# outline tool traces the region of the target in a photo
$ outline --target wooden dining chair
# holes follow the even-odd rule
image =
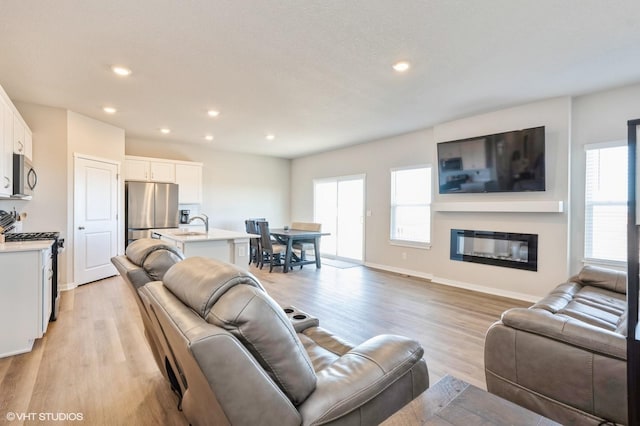
[[[270,267],[269,272],[272,272],[274,266],[284,266],[284,261],[283,257],[286,253],[286,246],[272,241],[271,238],[268,221],[258,221],[257,224],[260,236],[260,250],[261,250],[259,258],[260,266],[259,264],[261,270],[264,265],[265,261],[269,261]]]
[[[314,242],[309,242],[304,241],[300,242],[295,242],[293,245],[293,249],[300,253],[299,256],[302,261],[306,260],[306,251],[314,251],[314,256],[319,256],[319,253],[315,253],[314,248]],[[321,232],[322,223],[293,222],[291,226],[291,230],[299,230]],[[300,268],[304,267],[300,264]]]
[[[250,250],[249,257],[249,265],[254,261],[257,265],[259,262],[260,245],[259,242],[260,238],[250,238],[249,243]],[[256,224],[257,220],[265,220],[263,219],[246,219],[245,222],[245,228],[247,233],[252,234],[259,234],[259,232]]]

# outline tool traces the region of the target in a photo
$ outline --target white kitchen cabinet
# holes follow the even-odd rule
[[[149,161],[133,159],[128,159],[128,157],[125,161],[125,165],[124,174],[125,180],[148,181],[149,179]]]
[[[175,164],[171,162],[162,162],[150,161],[150,180],[156,182],[162,182],[175,183],[176,175]]]
[[[179,204],[201,204],[203,195],[202,173],[203,163],[163,159],[157,159],[148,157],[126,156],[125,161],[124,176],[127,181],[143,181],[177,183],[179,186]]]
[[[200,163],[189,164],[183,163],[176,163],[175,168],[175,181],[179,186],[179,204],[202,204],[202,164]]]
[[[33,244],[31,249],[24,249],[25,245],[20,243],[5,243],[0,251],[0,268],[3,272],[3,277],[0,281],[0,321],[4,326],[0,328],[0,357],[4,357],[31,351],[35,339],[42,337],[46,331],[51,313],[51,280],[52,276],[51,259],[51,250],[47,243]],[[12,244],[19,248],[15,251],[11,251]]]
[[[141,157],[128,158],[125,159],[125,180],[148,181],[156,182],[175,183],[176,176],[175,163],[169,160],[161,160],[145,159]]]
[[[0,197],[9,197],[13,194],[12,179],[13,161],[12,163],[13,145],[12,131],[13,127],[13,114],[10,107],[2,97],[0,97]]]
[[[32,135],[31,131],[24,123],[19,115],[13,113],[13,152],[19,154],[24,154],[28,159],[32,160]]]
[[[25,156],[29,159],[33,161],[33,153],[32,138],[32,134],[31,130],[27,127],[24,128],[25,152]]]

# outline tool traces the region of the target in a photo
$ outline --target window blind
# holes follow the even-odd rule
[[[627,254],[626,236],[627,230],[627,146],[622,146],[587,148],[586,153],[585,200],[585,258],[601,260],[626,262]]]

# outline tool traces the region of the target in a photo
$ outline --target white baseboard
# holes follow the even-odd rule
[[[365,262],[365,266],[389,272],[391,272],[429,280],[434,283],[455,287],[508,298],[530,302],[534,303],[540,300],[541,296],[536,296],[528,294],[493,288],[465,282],[457,281],[435,276],[432,274],[400,268],[393,267],[386,265]]]
[[[58,284],[58,290],[61,291],[65,291],[72,290],[78,287],[76,283],[72,282],[68,282],[70,283],[59,284],[61,283]]]
[[[439,277],[434,277],[431,282],[446,285],[493,295],[519,300],[535,303],[539,301],[542,297],[523,293],[499,289],[463,282],[448,279]]]
[[[386,271],[414,277],[421,278],[433,281],[433,275],[427,273],[406,269],[394,267],[386,265],[378,264],[367,262],[364,263],[365,266]]]

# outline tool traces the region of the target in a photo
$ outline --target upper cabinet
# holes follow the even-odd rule
[[[202,163],[143,157],[131,156],[126,156],[125,160],[124,177],[128,180],[162,182],[175,183],[179,185],[179,204],[202,204]]]
[[[13,153],[24,154],[28,159],[32,160],[33,153],[32,144],[32,133],[20,114],[2,87],[0,85],[0,197],[4,198],[12,196],[13,192]]]
[[[13,191],[12,178],[12,173],[13,165],[12,161],[13,147],[12,131],[13,121],[13,114],[10,108],[5,101],[0,96],[0,197],[10,197]]]
[[[183,163],[177,163],[175,167],[176,177],[176,182],[179,186],[179,204],[202,204],[202,164],[198,163],[191,164]]]
[[[28,159],[32,160],[32,137],[31,130],[27,127],[19,116],[14,115],[12,129],[13,127],[13,152],[17,154],[24,154]]]
[[[156,182],[175,183],[176,176],[175,163],[170,160],[155,159],[140,157],[127,157],[125,160],[125,180],[149,181]]]

